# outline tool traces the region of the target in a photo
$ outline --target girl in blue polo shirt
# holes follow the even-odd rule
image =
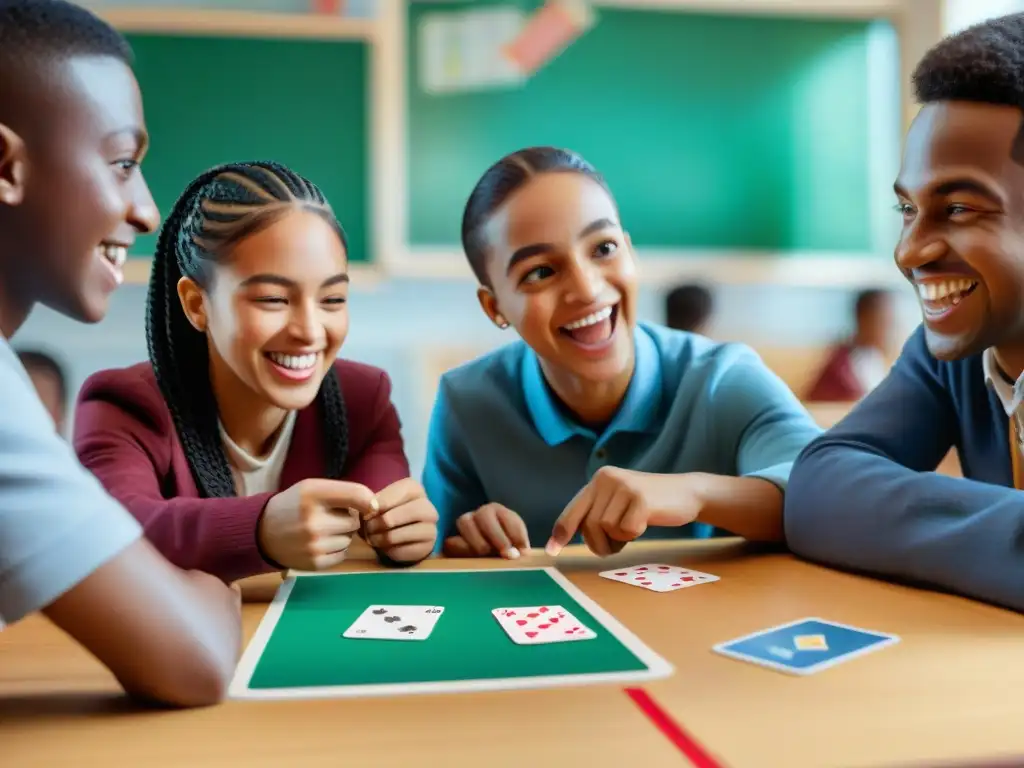
[[[447,556],[518,556],[535,542],[544,542],[553,555],[578,534],[596,555],[610,555],[632,539],[701,536],[714,527],[755,540],[781,540],[783,496],[792,461],[820,431],[790,390],[744,345],[715,343],[701,336],[637,322],[637,261],[614,199],[599,173],[581,157],[560,148],[538,147],[512,153],[487,170],[467,201],[462,227],[463,247],[479,283],[478,298],[486,316],[501,329],[514,328],[520,339],[442,376],[431,422],[423,484],[440,515],[439,539]]]

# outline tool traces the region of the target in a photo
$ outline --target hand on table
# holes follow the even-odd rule
[[[376,511],[378,502],[371,490],[362,484],[326,479],[306,479],[270,499],[258,524],[257,533],[258,542],[266,558],[283,567],[301,570],[322,570],[335,566],[344,560],[353,535],[359,530],[361,518]]]
[[[696,520],[703,506],[697,475],[657,474],[604,466],[568,505],[556,521],[551,538],[544,549],[550,555],[556,555],[570,542],[577,531],[581,532],[585,543],[590,550],[601,557],[619,552],[627,543],[639,537],[650,527],[675,527],[685,525]]]
[[[421,485],[411,478],[406,478],[386,487],[377,494],[378,510],[367,515],[364,520],[363,535],[368,544],[395,562],[416,562],[429,556],[433,550],[437,537],[438,513],[427,497]]]
[[[518,514],[499,504],[492,503],[483,506],[473,512],[463,514],[455,521],[458,535],[448,538],[444,543],[444,554],[451,557],[481,557],[497,554],[506,559],[516,559],[522,554],[528,554],[530,547],[526,525]]]

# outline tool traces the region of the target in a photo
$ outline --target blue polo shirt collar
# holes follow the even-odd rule
[[[635,354],[636,358],[633,376],[622,404],[601,437],[606,437],[616,432],[650,432],[659,430],[658,417],[662,399],[661,384],[662,380],[660,355],[652,338],[638,325],[634,332]],[[523,359],[521,378],[526,404],[536,430],[549,446],[559,445],[578,435],[594,440],[599,437],[592,430],[573,421],[556,400],[546,382],[537,355],[529,349]]]

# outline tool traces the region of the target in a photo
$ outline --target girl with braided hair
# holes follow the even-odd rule
[[[74,446],[83,464],[140,520],[148,536],[171,561],[231,580],[282,567],[317,571],[342,561],[354,534],[360,533],[386,564],[414,564],[431,553],[436,537],[436,512],[410,474],[387,376],[382,370],[335,358],[348,332],[346,236],[319,188],[294,172],[273,162],[222,165],[201,175],[186,188],[161,229],[150,280],[146,324],[150,362],[95,374],[84,384],[76,411]]]

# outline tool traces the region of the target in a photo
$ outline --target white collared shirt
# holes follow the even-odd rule
[[[993,348],[989,348],[984,351],[982,359],[984,372],[987,385],[995,391],[1008,417],[1014,418],[1017,426],[1018,443],[1020,447],[1024,448],[1024,408],[1021,407],[1024,402],[1024,373],[1012,385],[1007,376],[998,365]]]

